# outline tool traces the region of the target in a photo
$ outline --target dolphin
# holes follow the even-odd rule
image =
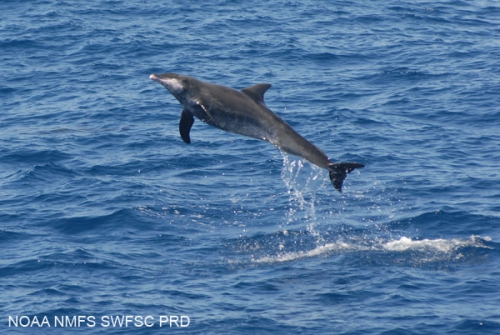
[[[227,87],[201,81],[189,76],[172,73],[151,74],[150,79],[159,83],[167,89],[179,102],[183,106],[179,126],[180,136],[184,142],[190,143],[190,130],[194,122],[194,116],[206,123],[222,130],[269,142],[281,150],[290,154],[301,157],[314,164],[329,171],[329,177],[335,189],[342,193],[342,184],[348,173],[355,169],[364,167],[364,165],[356,162],[342,162],[334,163],[320,149],[300,135],[287,123],[267,107],[264,101],[264,94],[272,86],[266,83],[262,83],[242,89],[240,91]]]

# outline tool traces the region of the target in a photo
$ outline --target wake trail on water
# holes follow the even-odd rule
[[[320,230],[321,222],[318,218],[318,210],[316,206],[316,194],[322,189],[329,186],[325,171],[311,164],[310,173],[302,161],[291,157],[283,152],[283,166],[281,177],[288,188],[289,202],[289,208],[286,214],[284,228],[268,245],[266,254],[252,255],[252,263],[277,263],[293,261],[301,259],[339,254],[360,253],[367,255],[393,255],[406,257],[409,264],[418,264],[443,261],[458,260],[465,257],[461,250],[468,247],[492,249],[484,243],[491,242],[491,237],[472,236],[465,238],[427,238],[406,236],[401,231],[393,232],[388,228],[380,230],[380,225],[375,224],[371,227],[366,227],[362,229],[340,229],[337,235]],[[304,222],[306,230],[302,233],[297,231],[297,224],[304,226]],[[309,243],[302,243],[302,247],[297,247],[297,239],[301,242],[309,239]],[[332,202],[333,206],[340,202]],[[392,263],[389,258],[386,263]],[[272,254],[273,249],[278,252]],[[319,216],[324,217],[320,212]]]
[[[491,241],[490,237],[472,236],[467,239],[429,239],[417,240],[404,236],[399,239],[378,241],[374,240],[369,243],[356,243],[340,241],[318,245],[314,248],[310,250],[287,252],[281,252],[275,255],[268,255],[253,259],[254,263],[278,263],[298,260],[300,259],[340,254],[360,252],[367,253],[407,253],[409,258],[407,263],[416,264],[454,260],[458,261],[466,256],[458,250],[469,247],[493,249],[483,243]]]

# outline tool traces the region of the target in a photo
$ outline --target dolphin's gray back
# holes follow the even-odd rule
[[[216,121],[214,126],[223,130],[267,141],[275,137],[274,132],[274,124],[278,119],[282,121],[278,116],[273,113],[262,104],[259,104],[244,93],[227,87],[206,83],[207,85],[202,89],[201,94],[200,101],[210,112]]]
[[[223,86],[208,83],[204,83],[203,88],[200,92],[200,100],[210,112],[216,121],[215,123],[210,120],[203,120],[203,121],[223,130],[270,142],[280,149],[290,154],[303,157],[309,161],[321,167],[328,169],[331,162],[323,152],[295,131],[282,119],[265,105],[262,96],[254,95],[252,91],[245,92],[246,89],[239,91]]]

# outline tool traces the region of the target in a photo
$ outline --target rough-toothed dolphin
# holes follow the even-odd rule
[[[194,116],[206,123],[220,129],[231,132],[270,142],[278,148],[290,154],[301,157],[318,166],[328,170],[330,179],[334,187],[341,192],[343,182],[348,173],[365,165],[353,162],[344,162],[334,163],[317,147],[300,135],[289,125],[277,115],[267,108],[264,102],[264,94],[272,85],[263,83],[243,89],[240,91],[227,87],[204,82],[188,76],[171,73],[163,74],[151,74],[150,79],[156,81],[166,88],[180,103],[183,107],[179,127],[180,135],[184,142],[190,143],[189,133],[194,121]]]

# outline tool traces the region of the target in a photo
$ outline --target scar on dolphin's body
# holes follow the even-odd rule
[[[316,165],[329,171],[329,176],[334,188],[341,192],[343,182],[347,175],[355,169],[364,167],[364,165],[356,162],[342,162],[334,163],[317,147],[299,134],[295,130],[276,114],[269,109],[264,102],[264,94],[272,85],[264,83],[245,88],[240,91],[224,86],[204,82],[188,76],[172,73],[163,74],[151,74],[150,79],[159,83],[167,89],[179,102],[183,106],[179,126],[180,135],[184,142],[190,143],[190,130],[194,122],[194,116],[206,123],[222,130],[270,142],[279,149],[290,154],[301,157]]]

